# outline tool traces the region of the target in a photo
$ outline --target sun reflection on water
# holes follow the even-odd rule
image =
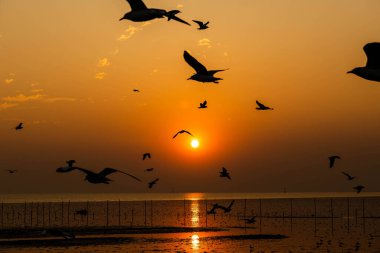
[[[199,217],[200,213],[199,206],[199,201],[197,200],[191,200],[191,226],[194,227],[199,227]]]
[[[199,241],[199,236],[196,234],[195,234],[191,236],[191,242],[193,251],[194,250],[198,250],[199,249],[200,239]]]

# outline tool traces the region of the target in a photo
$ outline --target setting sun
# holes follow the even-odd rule
[[[199,146],[199,141],[197,139],[193,139],[191,142],[192,149],[193,148],[198,148]]]

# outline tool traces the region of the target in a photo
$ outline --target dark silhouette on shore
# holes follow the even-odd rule
[[[143,22],[152,20],[158,18],[162,18],[167,17],[169,22],[172,19],[185,24],[190,25],[189,23],[177,17],[176,14],[180,13],[180,11],[179,10],[175,10],[167,11],[162,9],[148,8],[147,7],[142,0],[127,0],[131,8],[131,11],[124,14],[124,15],[120,20],[119,18],[120,21],[125,19],[136,22]]]
[[[365,67],[357,67],[352,70],[347,72],[348,73],[352,73],[360,77],[368,80],[380,82],[380,43],[378,42],[367,43],[363,48],[363,49],[367,57],[367,62]]]
[[[361,193],[362,191],[365,187],[366,186],[359,185],[352,188],[356,190],[356,194],[357,192],[359,195],[360,191]]]
[[[144,160],[148,158],[150,159],[151,158],[151,154],[149,153],[144,153],[142,159],[143,160]]]
[[[23,123],[22,122],[18,124],[15,128],[15,130],[20,130],[24,128]]]
[[[159,180],[159,178],[156,178],[156,179],[148,183],[148,186],[150,190]]]
[[[225,169],[223,166],[222,171],[219,172],[220,176],[219,174],[220,177],[225,177],[229,179],[230,181],[231,179],[230,175],[226,168]]]
[[[268,107],[261,103],[257,100],[256,99],[256,103],[258,107],[257,106],[256,110],[273,110],[273,108]]]
[[[189,131],[185,130],[181,130],[179,131],[172,137],[173,139],[177,137],[177,135],[186,133],[187,134],[191,135],[192,136],[193,136]]]
[[[206,109],[207,107],[207,101],[206,100],[202,103],[199,104],[201,105],[197,108],[202,109]]]
[[[219,83],[218,81],[224,79],[220,78],[214,77],[214,74],[221,71],[225,71],[225,69],[221,70],[207,70],[207,68],[199,62],[186,51],[184,51],[184,55],[183,55],[185,60],[196,72],[197,73],[193,75],[187,80],[194,80],[200,82],[206,82]]]
[[[336,159],[341,159],[341,157],[337,155],[333,155],[333,156],[328,157],[329,161],[329,168],[333,168],[335,164]]]
[[[204,30],[210,28],[208,27],[209,21],[205,22],[205,23],[201,21],[195,20],[192,21],[196,23],[199,25],[199,28],[196,29],[200,30]]]
[[[347,177],[347,180],[351,181],[352,180],[356,178],[355,176],[351,176],[351,175],[345,172],[343,172],[341,173]]]
[[[89,170],[77,167],[72,167],[70,168],[65,170],[61,170],[61,168],[59,168],[55,171],[63,173],[69,172],[74,170],[78,170],[81,171],[86,174],[85,180],[86,180],[91,183],[96,184],[102,183],[105,184],[110,184],[108,183],[113,180],[107,178],[107,176],[113,173],[118,172],[127,175],[132,178],[136,180],[141,182],[142,181],[138,178],[130,174],[116,169],[110,168],[106,168],[101,171],[97,173],[93,172]]]

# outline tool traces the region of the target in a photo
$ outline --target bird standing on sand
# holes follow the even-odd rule
[[[143,156],[142,160],[144,160],[148,158],[150,159],[151,158],[151,154],[149,153],[144,153]]]
[[[355,189],[358,194],[365,188],[365,186],[359,185],[352,188]]]
[[[156,178],[156,179],[148,183],[148,186],[150,190],[159,180],[159,178]]]
[[[187,134],[191,135],[192,136],[193,136],[189,131],[185,130],[181,130],[179,131],[172,137],[173,139],[177,137],[177,135],[186,133]]]
[[[172,19],[185,24],[190,25],[189,23],[177,17],[176,14],[180,13],[180,11],[179,10],[175,10],[167,11],[162,9],[148,8],[147,7],[142,0],[127,0],[131,8],[130,12],[124,14],[124,15],[120,20],[120,21],[125,19],[130,20],[136,22],[143,22],[151,20],[158,18],[162,18],[167,17],[169,22]]]
[[[355,176],[351,176],[351,175],[345,172],[343,172],[341,173],[347,177],[347,180],[351,181],[352,180],[356,178]]]
[[[201,105],[197,108],[202,109],[206,109],[207,107],[207,101],[206,100],[202,103],[199,104]]]
[[[196,72],[197,73],[193,75],[187,80],[194,80],[200,82],[206,82],[219,83],[218,81],[224,79],[220,78],[214,77],[214,74],[221,71],[225,71],[225,69],[221,70],[207,70],[207,68],[199,62],[186,51],[184,51],[184,55],[183,55],[185,60]]]
[[[346,72],[348,73],[352,73],[358,76],[368,80],[380,82],[380,43],[378,42],[372,42],[374,43],[369,43],[364,46],[363,49],[367,57],[367,63],[365,67],[358,67],[353,69],[353,70]]]
[[[18,124],[15,128],[15,130],[20,130],[24,128],[23,125],[22,121],[21,123]]]
[[[205,23],[201,22],[203,21],[193,20],[193,22],[197,23],[199,26],[200,27],[196,29],[200,30],[204,30],[210,28],[208,27],[209,21],[208,21]]]
[[[257,106],[256,110],[273,110],[273,108],[268,107],[261,103],[257,100],[256,99],[256,103],[258,107]]]
[[[85,180],[86,180],[91,183],[96,184],[102,183],[107,184],[112,180],[106,177],[109,175],[116,172],[119,172],[128,176],[136,180],[141,182],[142,181],[138,178],[130,174],[116,169],[110,168],[106,168],[101,171],[97,173],[93,172],[89,170],[77,167],[70,167],[72,168],[65,170],[61,170],[63,169],[59,168],[55,171],[60,172],[68,172],[74,170],[78,170],[84,172],[86,175]]]
[[[229,179],[230,181],[231,179],[230,175],[226,168],[222,167],[222,171],[218,172],[221,174],[218,176],[223,177],[225,177]]]
[[[342,159],[340,158],[342,157],[335,155],[328,157],[329,161],[329,166],[330,168],[334,167],[335,163],[336,158],[337,159]]]

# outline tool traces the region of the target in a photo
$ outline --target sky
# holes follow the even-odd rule
[[[380,83],[362,79],[346,72],[367,62],[362,48],[366,43],[380,41],[380,2],[376,0],[321,0],[315,1],[293,0],[237,0],[233,1],[163,0],[144,0],[148,7],[182,11],[178,16],[190,22],[192,26],[162,19],[140,23],[119,19],[131,8],[124,0],[91,0],[69,1],[47,0],[0,0],[0,193],[47,193],[178,192],[281,192],[285,189],[290,192],[351,191],[356,184],[366,185],[366,191],[380,191],[378,180],[380,173]],[[78,167],[99,171],[106,167],[116,168],[140,177],[144,183],[139,183],[122,174],[113,174],[108,177],[114,181],[108,185],[94,185],[84,181],[84,174],[79,171],[62,174],[54,170],[74,158]],[[229,69],[215,75],[224,79],[219,84],[201,83],[187,79],[195,72],[182,58],[185,49],[209,69]],[[173,134],[182,129],[190,131],[201,144],[196,150],[189,145],[193,137],[183,134],[172,140]],[[192,19],[210,21],[210,29],[199,31]],[[329,155],[341,155],[334,169],[327,168]],[[273,111],[256,111],[256,99],[273,108]],[[232,179],[220,178],[218,173],[223,166],[230,171]],[[347,182],[341,171],[357,176],[356,182]],[[148,189],[147,182],[157,178],[161,179],[153,189]],[[13,129],[21,121],[26,127],[19,132]],[[153,158],[143,161],[141,155],[149,151]],[[209,108],[201,110],[197,108],[205,99]],[[17,169],[18,173],[8,174],[7,169]],[[154,171],[148,173],[143,170],[154,167]]]

